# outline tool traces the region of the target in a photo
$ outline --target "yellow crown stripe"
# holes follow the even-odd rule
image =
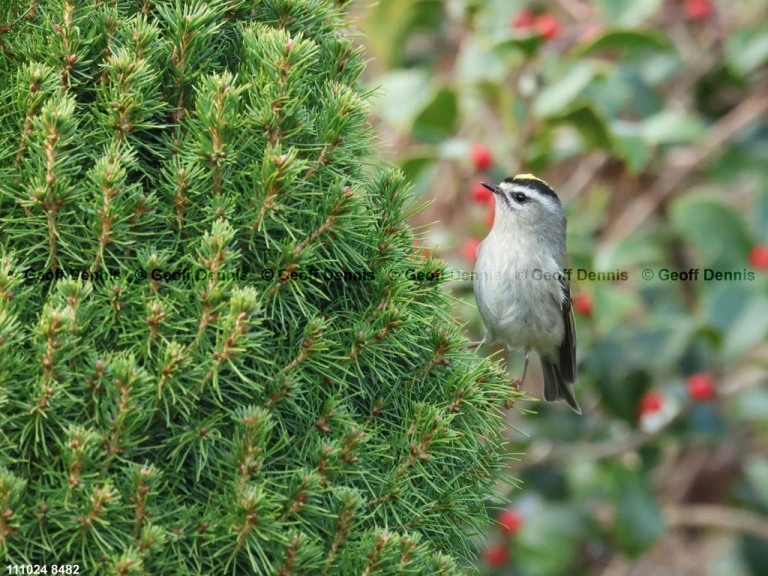
[[[547,182],[540,178],[539,178],[532,174],[519,174],[513,177],[514,180],[532,180],[541,182],[551,188]]]

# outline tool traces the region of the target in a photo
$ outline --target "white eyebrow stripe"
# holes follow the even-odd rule
[[[557,202],[551,197],[543,194],[534,188],[532,188],[520,183],[508,184],[510,183],[502,183],[500,186],[505,193],[523,192],[529,197],[533,198],[553,212],[557,212]]]

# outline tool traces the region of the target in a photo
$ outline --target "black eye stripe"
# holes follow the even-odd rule
[[[542,181],[534,178],[518,177],[510,177],[505,179],[501,182],[514,185],[521,185],[536,191],[541,195],[553,198],[559,202],[559,198],[552,188],[549,185]]]

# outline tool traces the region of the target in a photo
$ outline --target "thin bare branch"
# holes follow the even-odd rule
[[[768,540],[768,518],[750,511],[718,505],[689,505],[685,506],[670,506],[664,508],[664,516],[668,524],[673,527],[680,528],[689,527],[746,532],[763,539]]]

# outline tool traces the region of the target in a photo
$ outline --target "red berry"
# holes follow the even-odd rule
[[[513,20],[512,24],[513,28],[517,29],[522,30],[529,28],[534,24],[535,16],[533,12],[530,8],[527,8],[518,14],[518,16]]]
[[[768,270],[768,245],[758,245],[751,250],[749,257],[750,265],[757,270]]]
[[[485,562],[492,567],[497,568],[505,566],[508,562],[509,558],[509,552],[507,546],[502,543],[496,543],[491,545],[485,554]]]
[[[572,304],[575,311],[580,315],[588,317],[592,315],[592,301],[590,296],[586,294],[580,294],[572,297]]]
[[[549,13],[545,13],[536,17],[534,24],[537,31],[541,36],[548,40],[553,39],[559,36],[561,32],[561,25],[555,16]]]
[[[499,524],[498,529],[504,534],[509,535],[517,533],[523,525],[524,518],[520,512],[511,508],[502,511],[498,518]]]
[[[471,194],[472,198],[475,202],[482,203],[488,202],[492,195],[491,191],[486,188],[479,182],[475,182],[471,190]]]
[[[688,18],[694,20],[699,20],[708,18],[711,14],[713,9],[711,0],[684,0],[684,10]]]
[[[485,223],[487,228],[492,228],[494,223],[495,217],[495,199],[492,194],[488,202],[488,211],[486,215]]]
[[[493,157],[489,148],[481,144],[477,144],[473,146],[471,153],[474,166],[476,170],[480,171],[487,170],[493,163]]]
[[[653,391],[649,391],[640,399],[639,410],[641,415],[657,412],[662,408],[663,402],[663,397],[659,392]]]
[[[687,381],[687,386],[688,392],[692,399],[701,402],[711,400],[715,394],[715,384],[711,375],[705,372],[701,372],[690,376]]]
[[[465,242],[462,246],[461,251],[464,260],[471,264],[475,264],[477,257],[477,250],[481,241],[481,240],[475,238],[471,238]]]

